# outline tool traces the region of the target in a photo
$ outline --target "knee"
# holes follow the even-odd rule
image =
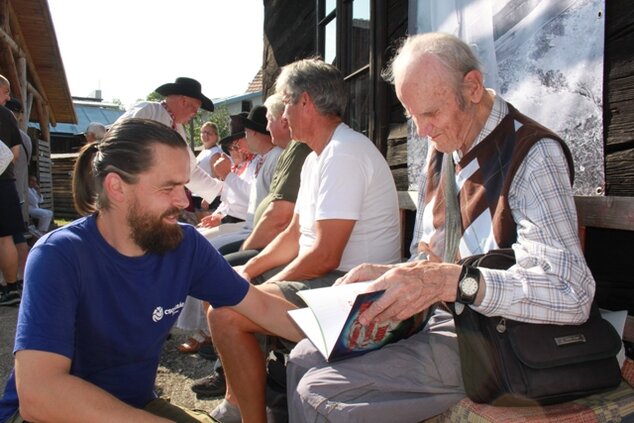
[[[242,315],[227,307],[214,308],[210,307],[207,311],[207,318],[211,332],[227,334],[240,331],[241,325],[245,318]]]
[[[289,364],[303,368],[307,370],[320,364],[325,362],[322,355],[319,352],[308,339],[303,339],[292,349],[289,358]]]

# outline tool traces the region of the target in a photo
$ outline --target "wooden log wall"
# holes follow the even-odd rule
[[[41,206],[45,209],[54,210],[53,186],[53,182],[51,174],[52,164],[51,160],[50,143],[47,141],[41,139],[37,141],[37,173],[36,175],[38,179],[42,196],[44,200]]]
[[[75,210],[73,203],[72,192],[72,176],[74,164],[78,155],[76,152],[69,154],[52,154],[52,176],[53,190],[54,212],[56,217],[70,220],[78,218],[79,214]]]
[[[613,196],[634,196],[634,47],[634,9],[630,0],[606,0],[606,26],[604,60],[604,113],[606,194]]]

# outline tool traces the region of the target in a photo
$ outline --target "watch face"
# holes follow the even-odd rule
[[[471,277],[467,277],[463,279],[462,279],[460,283],[460,289],[465,296],[472,296],[476,294],[478,290],[479,285],[477,280],[475,278]]]

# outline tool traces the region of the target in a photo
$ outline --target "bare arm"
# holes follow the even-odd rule
[[[14,156],[12,162],[15,163],[18,159],[20,155],[20,144],[19,144],[12,147],[11,148],[13,155]]]
[[[296,309],[297,307],[283,298],[270,294],[252,285],[251,285],[247,294],[243,300],[237,305],[232,307],[235,310],[251,320],[261,326],[269,332],[280,336],[286,339],[297,342],[304,337],[287,313],[287,310]]]
[[[321,276],[335,269],[339,266],[343,253],[356,222],[355,220],[333,219],[327,220],[319,220],[315,222],[316,238],[312,247],[304,253],[296,257],[279,273],[270,279],[273,281],[293,281],[310,279]]]
[[[249,236],[244,242],[241,249],[245,250],[262,248],[269,244],[272,240],[288,226],[293,217],[294,207],[295,203],[285,200],[278,200],[270,203],[253,230]]]
[[[188,148],[190,159],[190,180],[187,185],[188,189],[198,196],[200,196],[208,202],[211,203],[220,192],[223,186],[222,182],[215,179],[210,176],[197,165],[196,159],[192,151]]]
[[[145,422],[165,422],[170,421],[158,417],[139,409],[129,406],[98,387],[77,377],[69,374],[71,362],[67,357],[53,353],[31,350],[17,351],[15,360],[16,378],[16,385],[20,402],[20,415],[28,421],[65,422],[120,422],[124,421]]]
[[[219,178],[218,177],[215,172],[214,168],[214,164],[221,156],[221,154],[219,153],[215,153],[217,154],[214,154],[210,157],[209,162],[212,175],[211,176],[215,178]],[[220,178],[223,179],[225,178]]]
[[[271,269],[288,263],[296,257],[299,251],[299,239],[300,235],[299,226],[299,216],[295,214],[291,222],[286,229],[267,245],[264,250],[247,262],[240,271],[245,278],[249,280]]]

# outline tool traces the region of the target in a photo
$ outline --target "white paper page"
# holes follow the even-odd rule
[[[321,330],[313,312],[308,307],[297,309],[287,311],[290,316],[313,344],[322,354],[327,361],[329,353],[326,348]]]
[[[310,308],[314,314],[322,331],[325,347],[328,352],[325,356],[328,357],[341,331],[356,297],[359,293],[366,292],[367,288],[371,281],[370,281],[299,291],[298,294],[306,303]]]

